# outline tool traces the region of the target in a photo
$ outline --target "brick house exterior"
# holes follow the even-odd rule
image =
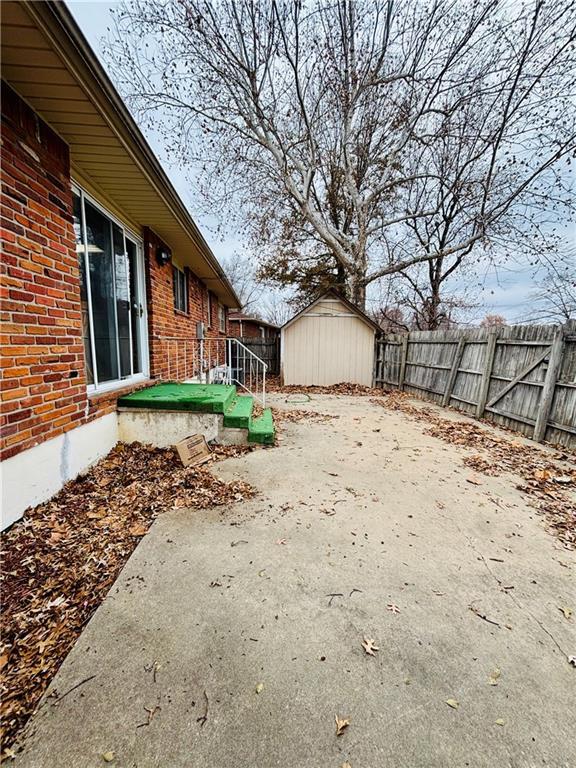
[[[279,327],[275,325],[239,312],[230,312],[228,318],[229,332],[231,336],[238,338],[258,338],[271,339],[276,338],[279,334]]]
[[[188,295],[187,302],[189,311],[185,313],[174,308],[173,287],[173,265],[160,266],[155,257],[155,251],[165,243],[147,227],[144,232],[144,249],[146,256],[146,282],[148,301],[150,372],[155,379],[170,379],[167,339],[188,339],[196,336],[198,322],[204,323],[206,338],[225,338],[228,327],[228,311],[226,307],[224,331],[220,331],[218,312],[220,306],[217,298],[211,293],[206,285],[190,269],[185,268]]]
[[[44,500],[91,463],[107,453],[117,440],[116,400],[120,395],[169,376],[166,339],[195,339],[199,323],[203,323],[206,337],[226,337],[228,309],[239,304],[232,288],[127,112],[118,116],[117,96],[96,62],[88,69],[93,80],[81,117],[89,107],[109,131],[111,114],[116,122],[112,136],[125,132],[111,149],[108,141],[100,158],[83,136],[83,126],[69,128],[69,115],[59,116],[70,102],[51,95],[47,84],[37,102],[49,106],[50,121],[34,105],[36,91],[26,92],[26,83],[38,70],[13,33],[9,55],[3,52],[1,163],[2,167],[0,307],[2,325],[0,451],[3,484],[2,527],[21,517],[26,507]],[[93,54],[62,3],[13,3],[7,4],[2,25],[12,23],[37,37],[36,47],[58,56],[60,43],[87,59]],[[99,161],[106,170],[109,153],[116,162],[135,165],[130,182],[119,190],[102,175],[92,178]],[[76,72],[63,56],[62,78]],[[26,67],[25,84],[20,84],[19,71]]]

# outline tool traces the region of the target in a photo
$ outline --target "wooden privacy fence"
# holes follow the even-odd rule
[[[376,343],[375,382],[377,386],[399,388],[446,406],[451,405],[477,417],[484,417],[500,425],[517,430],[539,442],[543,440],[576,448],[576,319],[563,326],[505,326],[494,329],[465,329],[438,331],[415,331],[405,334],[387,335]]]
[[[279,375],[280,369],[280,346],[279,337],[269,338],[254,337],[248,336],[237,339],[252,352],[265,362],[268,367],[267,373],[271,375]]]

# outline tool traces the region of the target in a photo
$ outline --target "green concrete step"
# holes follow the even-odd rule
[[[157,410],[168,410],[213,413],[225,413],[237,395],[236,387],[229,385],[213,384],[209,385],[186,383],[164,383],[142,389],[118,399],[118,406],[129,408],[143,408]]]
[[[254,397],[246,395],[238,395],[232,400],[224,414],[224,426],[227,427],[249,429],[251,423]]]
[[[248,439],[249,443],[255,443],[267,445],[271,445],[274,443],[275,431],[271,409],[269,407],[263,411],[262,415],[252,420],[249,428]]]

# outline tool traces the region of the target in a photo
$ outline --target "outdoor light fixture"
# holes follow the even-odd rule
[[[171,259],[171,251],[164,246],[158,246],[156,253],[156,257],[159,264],[163,266],[168,263]]]

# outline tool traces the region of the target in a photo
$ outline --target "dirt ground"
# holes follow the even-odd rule
[[[30,723],[14,764],[23,768],[77,768],[110,764],[127,768],[273,768],[342,768],[453,766],[567,767],[576,765],[576,672],[567,659],[576,653],[576,556],[548,532],[513,475],[482,475],[462,462],[472,452],[424,433],[425,424],[363,398],[314,395],[308,403],[286,404],[287,395],[275,394],[274,405],[331,414],[333,419],[284,423],[280,446],[224,461],[214,471],[225,480],[243,479],[260,489],[258,497],[223,510],[167,512],[156,520],[55,677],[48,696]],[[336,720],[349,722],[337,737]]]

